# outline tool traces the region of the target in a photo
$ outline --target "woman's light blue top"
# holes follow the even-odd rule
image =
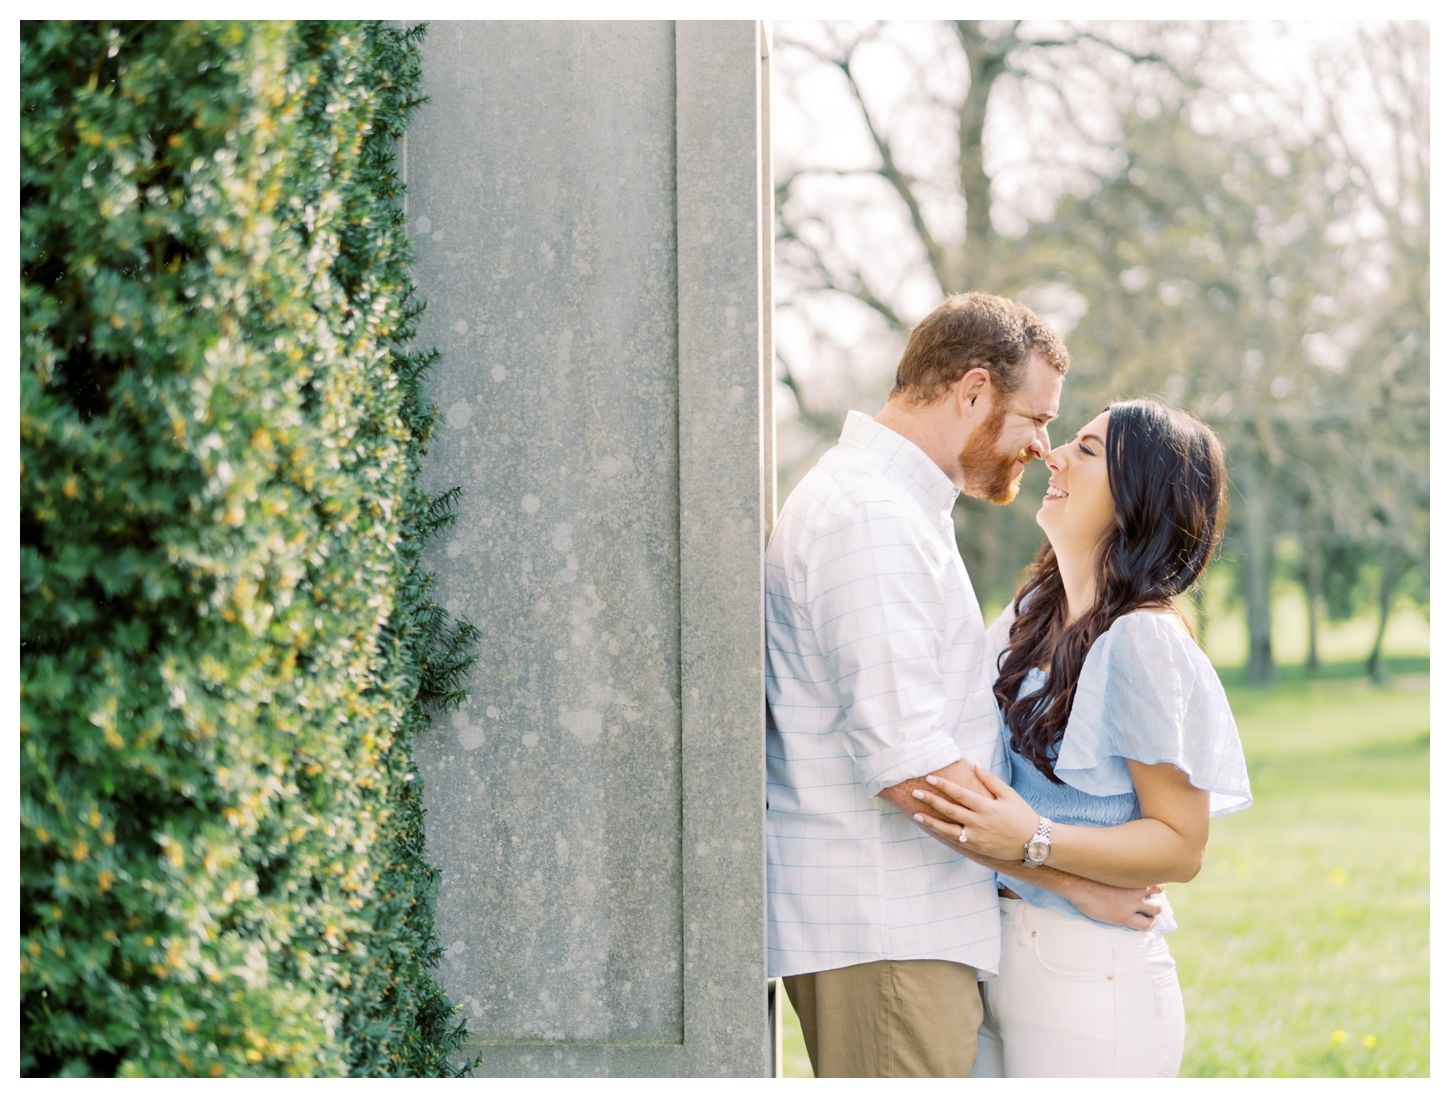
[[[1139,610],[1121,617],[1095,641],[1084,661],[1072,709],[1052,769],[1065,784],[1053,784],[1037,767],[1010,749],[1010,737],[1003,721],[1002,732],[1011,770],[1011,785],[1037,812],[1057,824],[1102,827],[1124,824],[1141,816],[1127,761],[1174,764],[1187,775],[1192,785],[1209,792],[1211,817],[1246,808],[1252,801],[1245,762],[1234,719],[1219,678],[1205,654],[1173,616]],[[999,874],[999,882],[1032,904],[1086,919],[1066,898]],[[1015,614],[1011,605],[987,633],[994,666],[1008,644],[1008,631]],[[1024,679],[1018,696],[1041,689],[1047,674],[1034,668]],[[1166,902],[1153,930],[1163,933],[1177,928]]]

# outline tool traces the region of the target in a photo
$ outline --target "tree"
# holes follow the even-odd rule
[[[1275,55],[1305,58],[1304,72],[1271,81],[1244,58],[1250,42],[1242,28],[1165,24],[1102,27],[956,24],[927,31],[832,26],[779,37],[798,53],[785,85],[819,93],[825,75],[846,83],[848,107],[867,139],[781,158],[782,378],[802,411],[794,426],[819,431],[835,398],[810,359],[825,360],[850,379],[870,377],[832,337],[846,331],[883,364],[892,341],[861,339],[867,315],[896,339],[948,292],[981,287],[1025,299],[1069,333],[1075,364],[1065,394],[1064,421],[1079,422],[1119,395],[1157,393],[1196,412],[1220,432],[1230,459],[1234,493],[1226,552],[1235,561],[1250,629],[1249,679],[1273,677],[1271,584],[1280,540],[1297,532],[1305,546],[1396,539],[1396,560],[1424,557],[1417,516],[1425,514],[1424,358],[1425,166],[1423,35],[1406,25],[1362,31],[1354,42],[1292,43]],[[968,500],[958,510],[959,540],[980,591],[1008,586],[1039,536],[1025,507],[997,509]],[[1390,126],[1393,172],[1371,173],[1363,143]],[[1373,84],[1376,110],[1347,117],[1353,82]],[[1385,423],[1409,426],[1410,445],[1395,449]]]
[[[1029,109],[1047,120],[1031,127],[1031,154],[1011,171],[1052,175],[1054,187],[1089,189],[1113,166],[1113,117],[1080,118],[1073,106],[1073,90],[1122,110],[1137,94],[1169,94],[1198,37],[1177,27],[1147,36],[1131,28],[1033,27],[1017,22],[960,21],[940,24],[813,25],[780,29],[777,54],[787,94],[818,93],[827,76],[841,93],[831,132],[848,129],[855,139],[819,154],[797,150],[782,155],[777,187],[780,376],[787,420],[780,447],[786,485],[832,442],[848,403],[880,403],[887,373],[910,327],[947,294],[976,288],[1025,297],[1069,329],[1081,307],[1082,297],[1044,277],[1054,262],[1015,235],[1004,235],[998,221],[1024,223],[1020,211],[992,204],[994,182],[989,173],[989,106],[1006,95],[1019,120]],[[1005,512],[964,500],[957,510],[958,537],[979,588],[1001,598],[1041,537],[1028,511],[1021,507]],[[858,306],[855,317],[839,306],[842,299]]]

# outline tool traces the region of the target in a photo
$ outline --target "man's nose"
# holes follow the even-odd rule
[[[1046,425],[1039,428],[1036,435],[1028,448],[1029,452],[1039,459],[1045,461],[1051,450],[1051,446]]]

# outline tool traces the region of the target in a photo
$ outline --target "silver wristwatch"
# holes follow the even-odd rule
[[[1037,829],[1035,833],[1024,846],[1024,853],[1023,864],[1030,867],[1040,867],[1049,859],[1051,848],[1051,821],[1045,817],[1039,816]]]

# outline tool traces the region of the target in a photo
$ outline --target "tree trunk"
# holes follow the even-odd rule
[[[1006,70],[1006,55],[1016,43],[1015,30],[997,38],[989,38],[983,33],[981,21],[957,21],[955,25],[969,69],[970,85],[958,112],[959,138],[959,182],[966,205],[966,237],[963,249],[943,291],[947,293],[992,289],[991,253],[994,235],[990,218],[990,180],[984,169],[983,132],[992,83]]]
[[[1306,537],[1304,570],[1303,575],[1308,613],[1308,650],[1305,670],[1310,674],[1316,674],[1322,669],[1318,648],[1319,608],[1322,591],[1322,562],[1317,541],[1311,537]]]
[[[1378,604],[1379,618],[1374,644],[1368,662],[1368,672],[1373,682],[1383,685],[1389,683],[1391,675],[1383,653],[1383,643],[1396,585],[1399,578],[1400,563],[1398,554],[1392,545],[1386,544],[1383,550]]]
[[[1245,682],[1263,685],[1277,680],[1277,672],[1272,653],[1272,622],[1271,585],[1273,566],[1274,540],[1267,499],[1257,469],[1245,461],[1238,483],[1246,502],[1246,537],[1241,562],[1241,585],[1246,608],[1249,648],[1244,672]]]

